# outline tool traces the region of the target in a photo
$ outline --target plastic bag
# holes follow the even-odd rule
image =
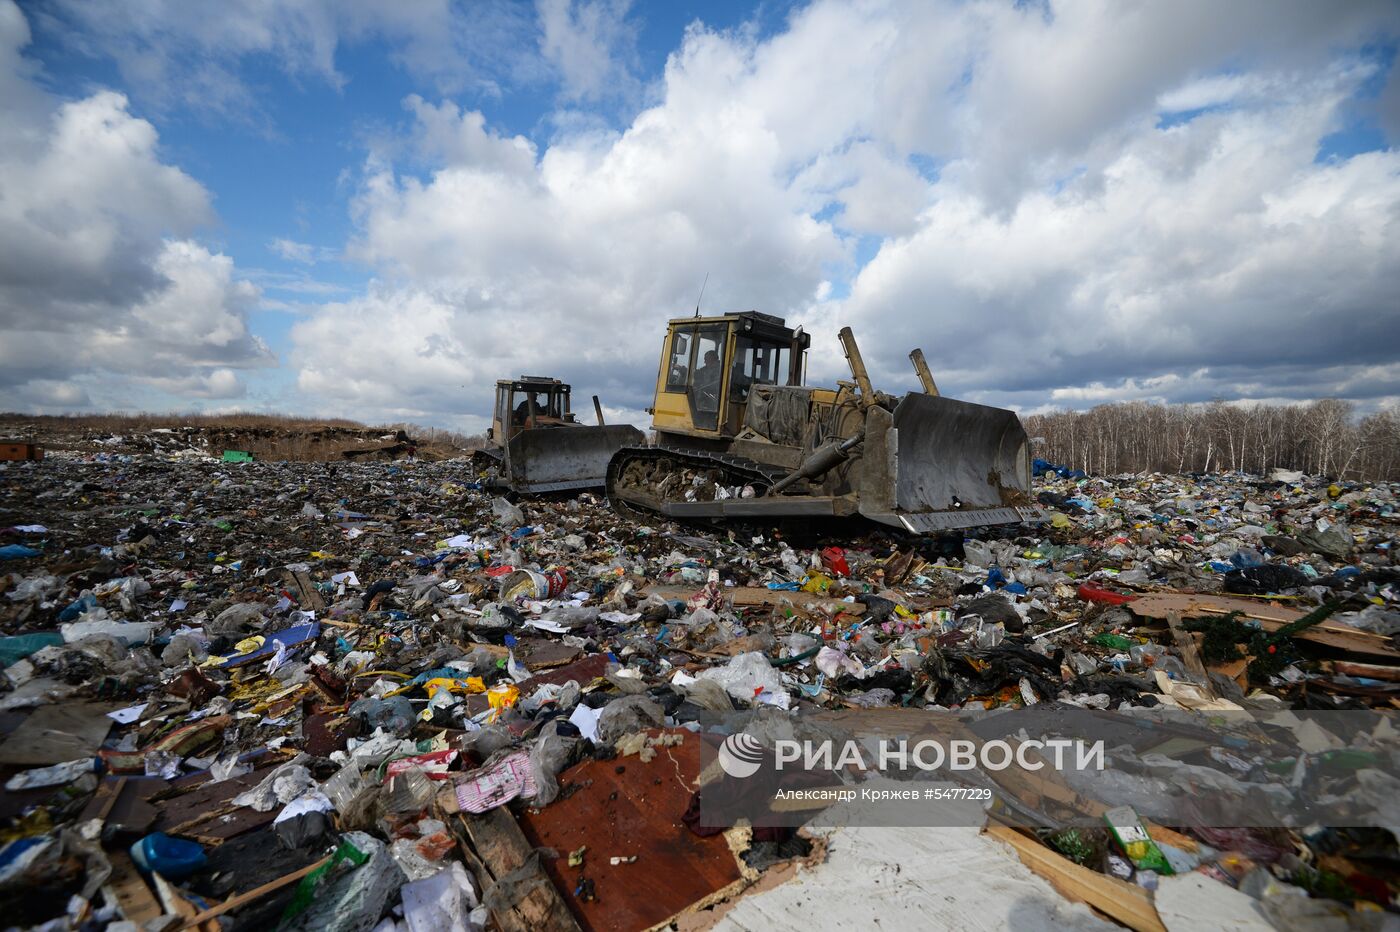
[[[785,707],[788,694],[782,685],[780,677],[763,654],[754,651],[736,656],[724,666],[709,669],[700,673],[697,678],[716,681],[733,697],[749,702],[765,701]]]
[[[283,915],[282,929],[339,932],[370,932],[378,923],[391,897],[403,886],[407,879],[382,842],[362,832],[347,832],[330,862],[302,880],[291,903]]]
[[[421,768],[412,767],[390,777],[381,800],[385,810],[392,813],[402,813],[421,812],[431,801],[435,792],[430,778]]]
[[[63,644],[63,637],[55,632],[39,632],[0,638],[0,668],[8,667],[22,659],[29,656],[45,647]]]
[[[365,724],[366,729],[373,731],[381,730],[399,737],[406,735],[413,728],[415,721],[415,713],[409,700],[403,696],[396,696],[386,699],[379,699],[370,697],[359,699],[349,707],[349,713],[360,718]]]
[[[269,812],[279,804],[285,805],[318,786],[308,769],[299,761],[307,759],[303,756],[275,769],[256,786],[232,798],[234,805],[250,807],[259,812]]]
[[[632,695],[613,701],[603,708],[598,723],[598,736],[603,743],[611,744],[625,734],[660,727],[664,724],[664,712],[659,703],[645,695]]]
[[[98,612],[90,612],[83,616],[84,620],[63,624],[59,627],[65,641],[70,644],[94,635],[106,635],[120,639],[128,646],[132,646],[146,643],[157,626],[155,622],[122,622],[110,619],[91,620]]]
[[[558,775],[569,763],[580,739],[561,735],[551,730],[537,739],[530,752],[529,760],[536,791],[532,801],[535,806],[544,806],[554,801],[559,793]]]
[[[492,500],[492,513],[507,526],[518,527],[525,523],[525,516],[522,509],[500,496]]]
[[[206,629],[212,636],[236,636],[256,627],[261,627],[266,620],[259,605],[247,603],[238,603],[224,610],[207,625]]]

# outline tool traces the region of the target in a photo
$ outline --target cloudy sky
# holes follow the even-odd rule
[[[716,2],[361,0],[0,0],[0,409],[55,413],[80,410],[269,410],[481,429],[494,379],[524,372],[557,375],[603,397],[615,416],[645,421],[665,319],[692,311],[705,276],[704,311],[756,309],[802,323],[814,336],[811,377],[829,381],[844,374],[835,329],[853,325],[878,383],[890,391],[914,385],[905,354],[921,345],[945,393],[1028,411],[1117,400],[1355,398],[1364,408],[1400,400],[1400,2],[1302,0],[999,2]]]

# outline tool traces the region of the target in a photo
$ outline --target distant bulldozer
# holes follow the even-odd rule
[[[498,470],[493,484],[522,495],[603,487],[609,460],[617,449],[644,441],[642,433],[630,425],[604,426],[601,407],[595,395],[594,400],[599,422],[596,427],[577,423],[571,409],[571,386],[556,379],[537,376],[522,376],[516,380],[498,380],[492,424],[487,436],[493,445],[477,453],[478,462]]]
[[[919,350],[910,354],[925,391],[897,398],[874,391],[849,327],[839,334],[854,379],[833,389],[802,386],[809,336],[771,315],[747,312],[713,317],[680,318],[669,321],[652,410],[656,446],[630,446],[616,451],[607,467],[607,491],[614,508],[625,514],[657,513],[680,519],[752,518],[860,515],[916,533],[994,524],[1044,520],[1044,513],[1030,498],[1031,466],[1027,436],[1015,412],[941,397]]]

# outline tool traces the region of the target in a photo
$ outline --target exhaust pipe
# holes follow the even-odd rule
[[[864,440],[864,429],[842,441],[832,441],[816,449],[791,473],[781,479],[770,488],[767,494],[772,495],[780,492],[801,479],[816,479],[849,458],[850,451]]]
[[[836,466],[848,459],[852,450],[863,442],[865,432],[863,428],[854,435],[841,441],[831,441],[817,448],[793,471],[775,483],[768,491],[767,495],[774,495],[803,479],[813,480],[819,478]],[[861,394],[861,405],[867,409],[876,403],[875,393],[850,326],[840,329],[839,336],[847,361]]]

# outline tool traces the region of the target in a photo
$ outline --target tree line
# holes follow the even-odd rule
[[[1361,480],[1400,479],[1400,407],[1390,406],[1358,419],[1353,403],[1337,399],[1325,399],[1301,405],[1231,404],[1219,400],[1206,404],[1167,404],[1127,402],[1102,405],[1087,411],[1059,411],[1023,417],[1035,457],[1095,474],[1234,471],[1265,475],[1275,469],[1300,470],[1309,475]]]

